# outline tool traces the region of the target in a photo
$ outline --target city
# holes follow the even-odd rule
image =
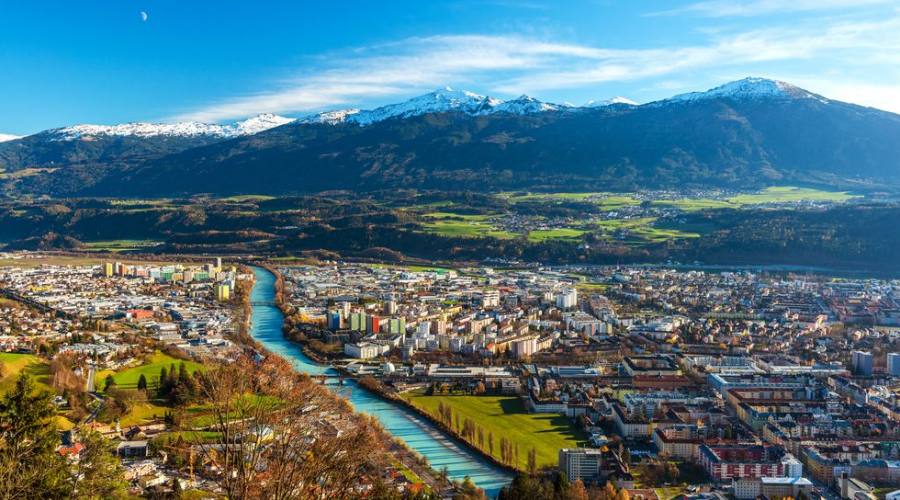
[[[0,453],[0,500],[900,500],[900,3],[896,0],[517,0],[187,2],[178,0],[66,2],[41,0],[0,4]]]
[[[9,387],[18,369],[37,375],[37,382],[55,393],[56,419],[66,428],[57,450],[74,461],[79,454],[76,426],[86,426],[115,443],[130,490],[146,494],[179,482],[179,488],[222,492],[210,449],[229,426],[278,440],[275,427],[250,427],[228,419],[214,424],[215,409],[199,386],[206,370],[266,356],[252,339],[259,329],[247,328],[247,308],[269,307],[285,315],[284,341],[299,356],[335,371],[312,372],[308,384],[330,387],[335,398],[355,380],[354,392],[366,392],[419,417],[507,474],[554,470],[588,488],[611,484],[619,491],[648,498],[730,498],[783,497],[876,499],[900,488],[900,431],[892,424],[900,419],[900,283],[895,281],[733,271],[680,271],[657,267],[612,266],[493,268],[484,266],[455,268],[335,262],[249,267],[245,263],[201,262],[86,261],[44,254],[11,253],[0,270],[4,316],[0,324],[4,386]],[[406,457],[392,465],[374,465],[383,483],[407,492],[446,481],[414,448],[387,452]],[[355,426],[338,408],[307,425],[327,425],[326,434],[341,436]],[[259,272],[278,275],[270,302],[249,298]],[[190,388],[164,394],[170,376]],[[179,446],[191,450],[189,464],[173,459]]]

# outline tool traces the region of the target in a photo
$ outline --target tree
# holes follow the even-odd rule
[[[146,391],[147,389],[147,382],[146,378],[144,374],[141,374],[138,381],[137,385],[137,389],[140,390]]]
[[[104,390],[107,391],[112,387],[116,385],[116,384],[115,380],[111,374],[107,374],[104,384]]]
[[[204,374],[197,393],[209,404],[210,430],[217,432],[225,448],[199,440],[189,442],[198,452],[198,459],[220,470],[221,485],[227,498],[263,498],[275,500],[298,500],[308,498],[346,498],[347,484],[358,484],[361,480],[376,477],[389,462],[384,446],[389,442],[374,418],[354,414],[348,403],[308,377],[297,373],[283,359],[270,357],[260,360],[244,357],[234,363],[215,366]],[[320,411],[345,415],[354,430],[334,437],[322,433],[314,440],[307,440],[311,427],[321,424],[305,410],[312,405]],[[261,430],[266,430],[265,446],[261,445]],[[250,436],[248,440],[248,422],[252,422]],[[259,397],[247,397],[248,393]]]
[[[529,474],[535,475],[537,471],[536,454],[536,450],[533,446],[528,453],[527,460],[527,469]]]
[[[48,422],[55,413],[49,394],[45,392],[36,393],[33,382],[26,374],[21,373],[13,389],[0,400],[0,498],[61,498],[69,495],[68,471],[65,459],[55,451],[58,440],[55,427]]]
[[[568,494],[568,498],[571,500],[588,500],[589,496],[586,488],[584,484],[581,479],[577,479],[574,483],[571,483]]]
[[[453,498],[456,500],[481,500],[486,498],[484,492],[476,486],[474,484],[469,476],[465,476],[463,482],[458,484],[456,493]]]
[[[84,499],[107,498],[120,498],[125,496],[126,485],[123,479],[123,469],[118,459],[114,454],[112,445],[94,430],[82,435],[81,442],[84,447],[79,459],[73,468],[71,483],[74,498]]]
[[[165,367],[160,368],[160,375],[157,384],[157,390],[161,392],[163,387],[167,385],[167,381],[168,377]]]

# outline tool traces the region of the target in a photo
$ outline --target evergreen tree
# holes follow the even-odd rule
[[[141,374],[138,381],[137,385],[137,389],[146,391],[147,389],[147,382],[146,378],[144,374]]]
[[[157,387],[157,391],[160,392],[164,389],[161,389],[166,386],[168,378],[166,368],[162,367],[160,371],[160,374]]]
[[[59,441],[55,427],[48,421],[56,413],[49,394],[45,392],[36,393],[33,382],[26,374],[21,373],[13,389],[0,400],[0,491],[5,498],[59,498],[67,496],[70,492],[68,468],[64,458],[55,449]]]
[[[116,383],[112,375],[108,374],[105,379],[104,386],[104,390],[107,391],[112,387],[116,385]]]

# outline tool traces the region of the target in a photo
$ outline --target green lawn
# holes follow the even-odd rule
[[[559,229],[539,230],[531,231],[528,235],[528,239],[529,241],[538,243],[549,240],[578,240],[586,231],[578,229],[568,228],[557,228]]]
[[[109,370],[102,371],[95,374],[95,385],[98,390],[103,388],[106,376],[112,374],[115,381],[118,387],[124,389],[132,389],[136,387],[141,374],[144,375],[149,385],[153,385],[159,378],[161,368],[165,368],[168,370],[170,366],[174,364],[177,372],[180,363],[184,363],[188,372],[203,371],[204,367],[199,363],[192,361],[184,361],[167,355],[157,351],[151,356],[149,360],[142,365],[117,372],[113,372]]]
[[[705,199],[703,198],[691,199],[666,200],[658,200],[653,202],[654,205],[671,206],[679,209],[683,211],[696,211],[713,209],[732,208],[738,208],[738,204],[723,200]]]
[[[515,234],[505,231],[497,230],[484,220],[487,216],[472,216],[456,216],[449,218],[425,217],[431,221],[421,224],[426,232],[442,236],[453,237],[488,237],[500,239],[510,239],[515,237]]]
[[[499,196],[505,198],[512,203],[520,202],[541,201],[555,202],[566,201],[589,201],[596,204],[605,209],[612,210],[629,206],[640,204],[640,201],[629,195],[616,194],[601,192],[593,192],[579,193],[565,192],[563,193],[532,193],[522,194],[500,193]]]
[[[107,241],[97,241],[85,242],[85,247],[91,251],[114,252],[119,252],[152,247],[160,243],[156,241],[146,240],[109,240]]]
[[[453,409],[454,415],[459,413],[461,422],[464,417],[468,417],[484,429],[485,439],[484,451],[488,452],[487,437],[489,432],[493,432],[494,450],[493,456],[500,460],[500,438],[505,437],[518,445],[519,453],[518,467],[523,470],[527,468],[528,451],[535,449],[538,466],[556,466],[558,462],[558,449],[576,447],[586,442],[586,437],[564,416],[557,414],[543,414],[527,413],[520,398],[511,396],[465,396],[441,395],[427,396],[420,390],[404,394],[412,404],[431,414],[436,414],[439,403],[449,404]]]
[[[232,202],[247,202],[262,201],[266,201],[274,199],[274,197],[269,195],[251,194],[247,194],[245,195],[238,195],[222,198],[221,197],[221,201]]]
[[[170,408],[157,405],[151,402],[133,404],[127,414],[123,415],[119,423],[124,426],[140,425],[157,420],[161,420]]]
[[[751,204],[782,203],[805,201],[844,202],[854,198],[858,198],[858,195],[852,195],[846,192],[835,192],[789,186],[783,186],[781,187],[769,187],[758,193],[752,194],[739,195],[728,199],[730,202],[743,205]]]
[[[41,389],[50,390],[49,383],[50,368],[48,363],[42,359],[36,356],[28,354],[6,353],[0,353],[0,362],[3,366],[2,377],[0,377],[0,394],[5,393],[14,387],[16,381],[19,375],[23,371],[31,376],[37,388]]]
[[[661,243],[669,240],[683,238],[696,238],[701,236],[697,233],[681,231],[676,229],[668,229],[653,227],[653,223],[656,221],[656,217],[642,217],[644,218],[622,219],[615,219],[599,221],[595,224],[602,232],[607,234],[619,231],[627,231],[627,234],[634,244],[651,243]]]

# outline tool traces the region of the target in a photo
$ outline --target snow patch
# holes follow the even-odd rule
[[[58,140],[70,141],[93,136],[132,136],[145,138],[162,136],[175,137],[199,137],[206,136],[220,138],[228,138],[251,135],[292,122],[293,119],[267,113],[230,124],[211,124],[198,122],[154,123],[139,122],[114,125],[102,125],[84,124],[56,129],[49,131]]]

